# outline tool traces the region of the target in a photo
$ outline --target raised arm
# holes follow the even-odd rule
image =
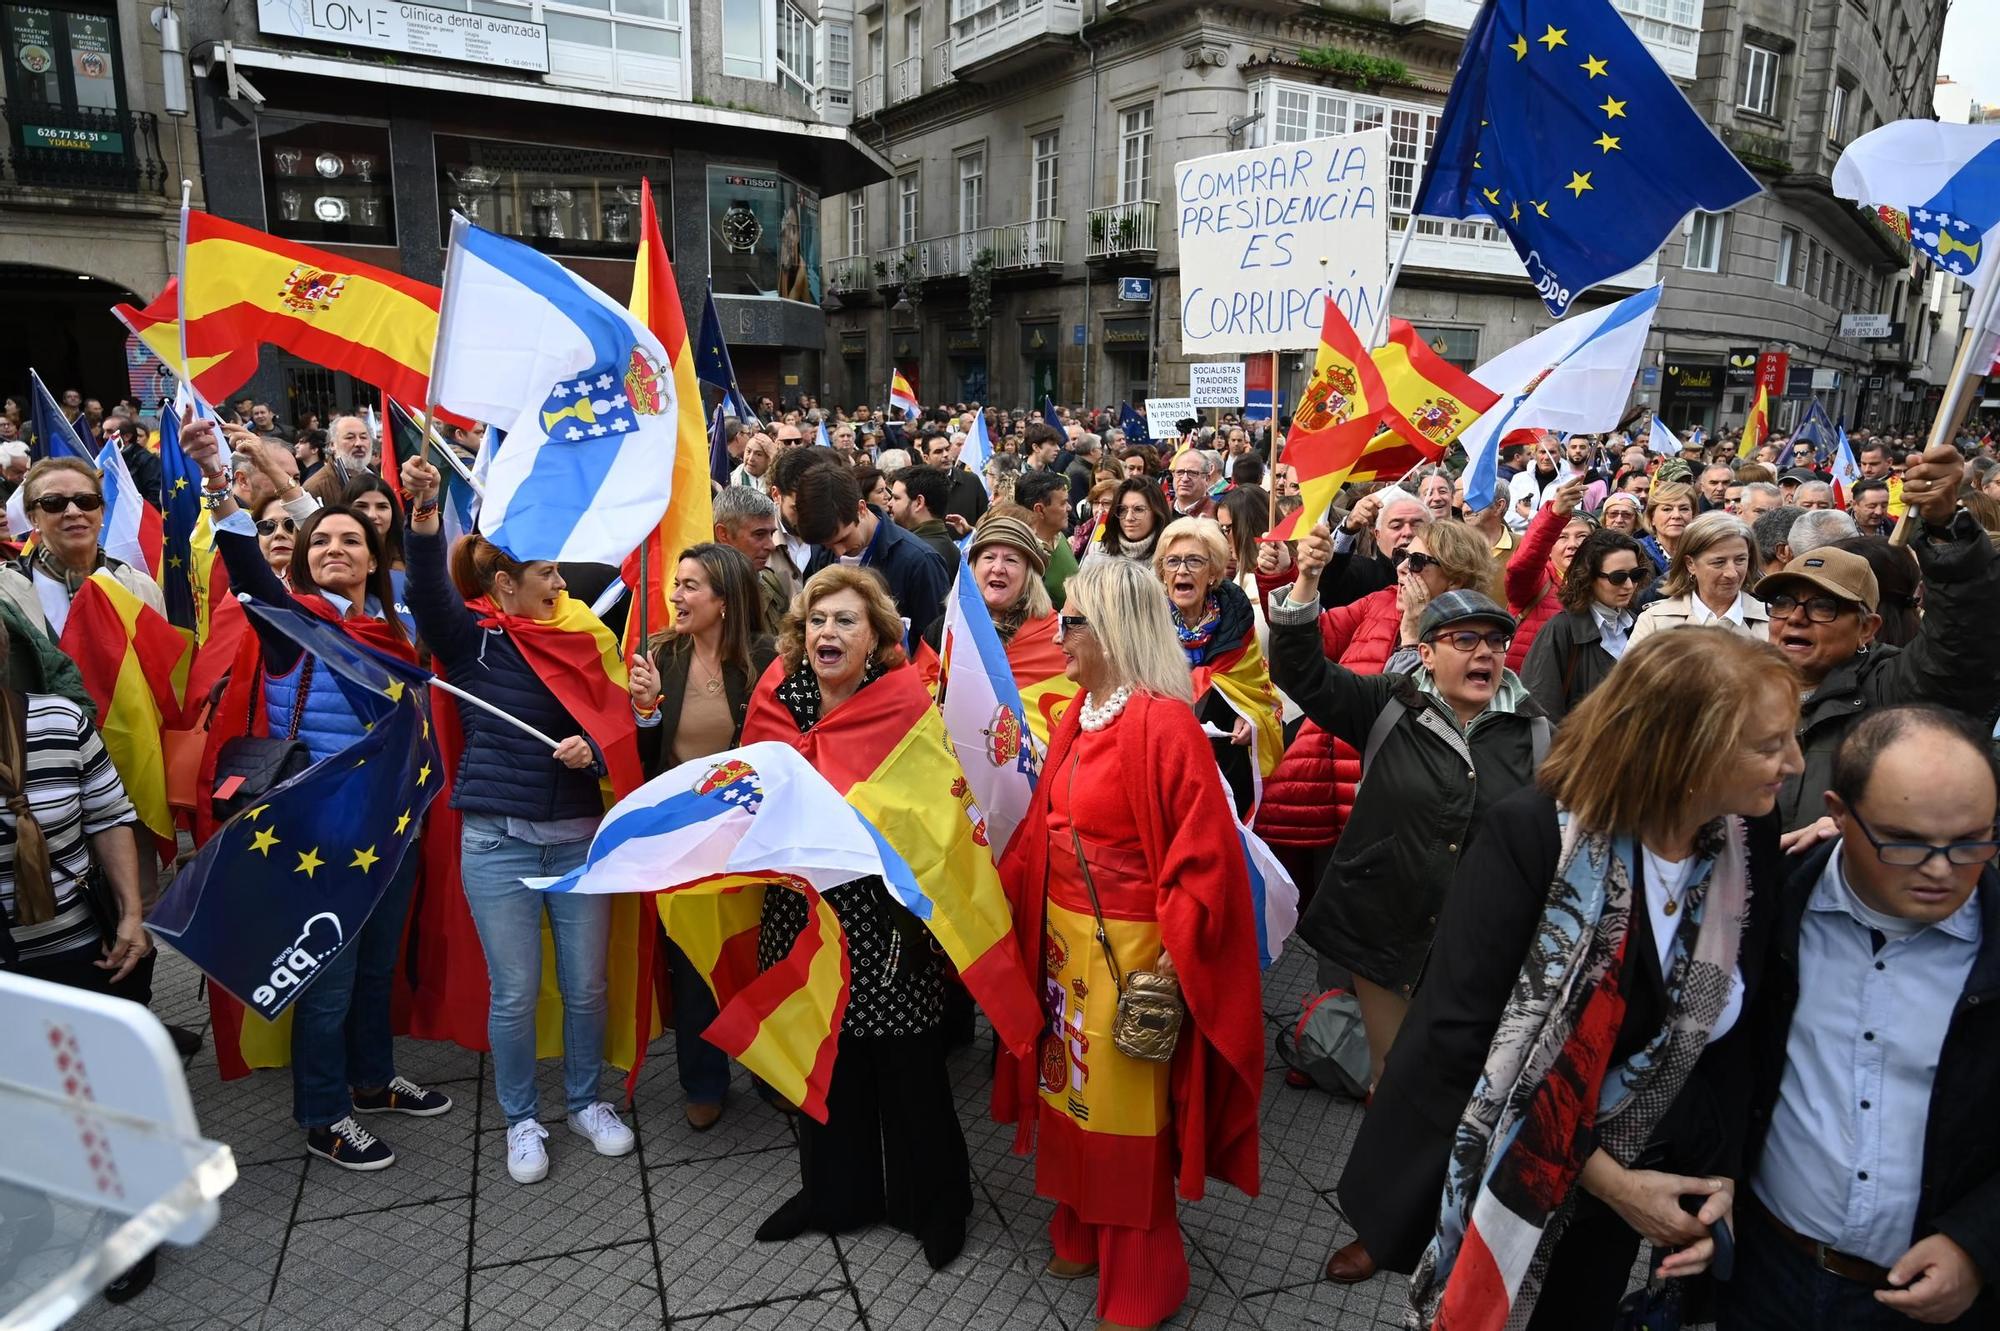
[[[1317,725],[1358,748],[1363,746],[1370,728],[1399,685],[1402,677],[1387,675],[1360,676],[1325,658],[1320,627],[1319,587],[1322,574],[1332,556],[1332,535],[1323,522],[1301,541],[1298,553],[1299,578],[1288,591],[1272,597],[1268,614],[1272,681]]]
[[[448,670],[461,667],[477,657],[484,632],[449,578],[438,503],[441,480],[438,470],[419,454],[403,462],[400,478],[409,506],[404,547],[406,600],[421,637]]]

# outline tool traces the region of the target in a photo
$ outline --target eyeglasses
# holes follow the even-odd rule
[[[1177,479],[1183,478],[1198,479],[1205,477],[1205,470],[1174,468],[1170,474]]]
[[[65,512],[72,504],[84,513],[96,512],[103,507],[104,501],[102,494],[82,492],[71,494],[42,495],[34,501],[34,506],[47,515],[59,515]]]
[[[1484,633],[1468,630],[1434,634],[1429,641],[1434,644],[1444,643],[1449,645],[1459,652],[1469,654],[1475,650],[1482,642],[1496,652],[1505,652],[1511,643],[1512,633],[1495,629]]]
[[[1885,842],[1879,839],[1855,809],[1850,807],[1848,813],[1874,849],[1884,866],[1916,868],[1924,867],[1934,856],[1943,855],[1949,865],[1966,866],[1986,864],[2000,854],[2000,841],[1991,840],[1954,842],[1942,845],[1920,842]]]
[[[1090,621],[1087,616],[1077,615],[1058,615],[1059,633],[1064,636],[1077,629],[1090,627]]]
[[[1440,560],[1433,556],[1423,552],[1409,551],[1403,555],[1403,564],[1411,573],[1420,575],[1427,569],[1442,566]]]
[[[1811,623],[1827,624],[1835,622],[1846,610],[1860,608],[1831,596],[1815,596],[1803,599],[1789,594],[1780,593],[1765,601],[1769,614],[1776,618],[1788,618],[1803,607],[1805,619]]]
[[[1596,576],[1616,587],[1621,587],[1631,584],[1636,584],[1642,581],[1643,576],[1638,569],[1606,571],[1601,572]]]
[[[296,532],[296,522],[292,517],[287,516],[282,518],[259,519],[255,524],[259,536],[269,537],[281,530],[288,534]]]
[[[1209,567],[1210,561],[1205,555],[1193,554],[1191,555],[1169,556],[1162,558],[1162,567],[1170,571],[1201,572]]]

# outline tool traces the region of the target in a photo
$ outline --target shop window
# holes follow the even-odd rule
[[[821,299],[820,213],[818,193],[770,169],[710,165],[707,170],[711,276],[716,293],[748,297],[777,297],[815,304]]]
[[[395,245],[397,240],[389,159],[389,140],[386,126],[341,121],[296,119],[268,113],[260,118],[259,128],[266,210],[266,229],[280,237],[316,244]]]
[[[8,128],[16,177],[21,183],[130,190],[139,186],[144,172],[152,188],[161,184],[155,118],[127,113],[120,62],[117,20],[112,13],[0,4],[0,31],[5,43],[5,93],[8,100]]]
[[[651,180],[658,215],[671,218],[670,159],[559,146],[474,139],[437,135],[435,145],[443,238],[448,243],[451,212],[457,211],[485,229],[520,240],[544,252],[581,257],[632,258],[638,234],[642,180]]]

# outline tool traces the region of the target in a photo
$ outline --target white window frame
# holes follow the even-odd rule
[[[831,90],[852,92],[855,82],[855,47],[852,23],[829,21],[822,24],[823,55],[822,60],[823,86]],[[836,72],[844,69],[844,75]]]
[[[973,232],[983,228],[986,197],[986,152],[982,147],[959,154],[956,159],[957,201],[958,231]]]
[[[897,235],[899,248],[909,248],[918,244],[921,237],[921,171],[913,170],[897,177],[898,201],[898,220]]]
[[[1778,252],[1773,277],[1774,286],[1793,287],[1799,249],[1800,234],[1797,229],[1781,225]]]
[[[1725,215],[1696,211],[1691,215],[1687,232],[1683,267],[1689,271],[1721,273],[1725,238]]]
[[[550,28],[551,72],[546,76],[552,84],[592,88],[645,96],[687,97],[690,87],[690,43],[687,18],[688,0],[664,0],[664,18],[621,11],[616,0],[607,0],[605,9],[579,3],[529,2],[525,0],[482,0],[478,12],[501,16],[517,11],[520,19],[543,23]],[[679,61],[679,82],[672,84],[650,80],[633,80],[620,76],[632,58],[666,59]],[[611,45],[567,38],[556,31],[567,19],[612,27]],[[667,36],[669,51],[664,57],[654,52],[639,53],[620,46],[619,35],[627,31],[657,33]],[[602,77],[586,76],[565,65],[564,51],[575,47],[603,53],[593,66],[604,71]],[[464,0],[447,7],[465,10]]]
[[[848,255],[858,257],[867,254],[865,193],[858,188],[847,196],[847,225]]]
[[[1033,166],[1031,207],[1033,220],[1046,220],[1060,215],[1060,129],[1054,129],[1032,136],[1031,145]]]
[[[719,0],[721,47],[721,72],[726,76],[770,82],[776,80],[776,11],[770,0]],[[755,11],[759,28],[759,47],[757,72],[749,73],[747,55],[742,51],[731,52],[727,46],[728,16],[732,8],[741,7],[745,13]]]
[[[1845,128],[1848,86],[1837,80],[1830,87],[1827,126],[1827,138],[1838,145],[1846,142]]]
[[[817,28],[803,12],[785,0],[778,0],[772,35],[774,77],[783,91],[811,103],[818,85],[818,72],[815,68],[818,38]],[[797,59],[791,62],[784,58],[783,48],[788,48]]]
[[[1119,111],[1118,202],[1122,204],[1143,201],[1151,198],[1152,180],[1152,160],[1155,144],[1155,120],[1153,104],[1149,102]]]
[[[1782,55],[1778,51],[1747,41],[1743,47],[1743,71],[1739,82],[1737,107],[1760,115],[1775,116]]]

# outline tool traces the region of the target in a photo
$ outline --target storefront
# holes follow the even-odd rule
[[[868,332],[866,328],[846,328],[839,331],[839,364],[834,369],[827,391],[832,402],[849,405],[865,402],[871,399],[868,376]]]
[[[1671,430],[1679,434],[1693,425],[1711,433],[1717,428],[1727,369],[1723,363],[1683,361],[1669,358],[1663,373],[1661,418]]]
[[[944,334],[949,376],[945,397],[953,402],[989,402],[988,365],[985,334],[975,327],[948,328]]]
[[[1020,330],[1021,382],[1027,386],[1026,401],[1038,406],[1047,398],[1053,400],[1059,396],[1058,384],[1060,329],[1055,320],[1022,323]]]
[[[1108,316],[1102,320],[1100,341],[1106,370],[1104,399],[1109,402],[1141,402],[1151,392],[1152,315],[1148,315]]]

